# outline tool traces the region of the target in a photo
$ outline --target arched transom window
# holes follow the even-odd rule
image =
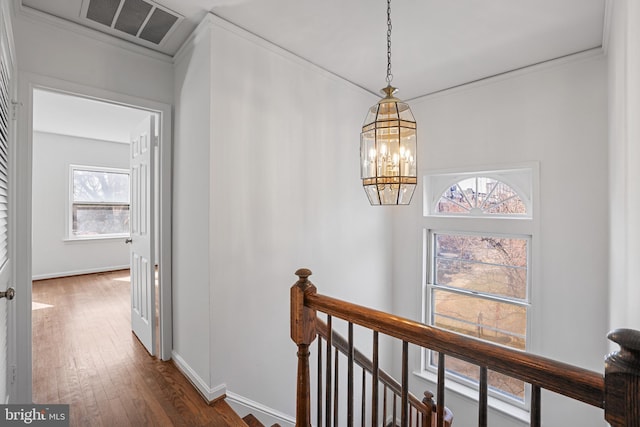
[[[476,176],[458,181],[445,190],[438,201],[435,211],[438,213],[482,215],[483,214],[514,215],[527,213],[526,205],[516,191],[510,186],[499,180],[484,176]]]
[[[473,173],[450,173],[429,175],[425,179],[425,215],[446,216],[501,217],[519,217],[532,218],[532,174],[531,169],[513,169],[496,171]]]

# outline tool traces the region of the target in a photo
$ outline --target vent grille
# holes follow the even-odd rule
[[[84,17],[90,20],[118,31],[134,38],[152,43],[156,45],[160,45],[183,17],[154,2],[146,0],[85,0],[83,4]]]

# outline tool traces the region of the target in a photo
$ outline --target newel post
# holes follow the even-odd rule
[[[316,287],[307,279],[312,273],[307,269],[298,269],[295,274],[300,278],[291,288],[291,337],[298,347],[297,395],[296,396],[296,427],[311,427],[310,395],[309,347],[316,337],[316,311],[304,306],[304,301],[305,295],[316,293]]]
[[[607,356],[605,363],[605,419],[613,427],[640,427],[640,331],[628,329],[618,329],[607,334],[610,340],[620,345],[620,350]]]

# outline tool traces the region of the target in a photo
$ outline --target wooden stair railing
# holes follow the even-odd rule
[[[532,385],[531,399],[530,426],[541,427],[541,389],[546,389],[604,410],[604,418],[613,427],[640,427],[640,332],[626,329],[612,331],[607,337],[621,346],[620,351],[611,354],[606,358],[604,375],[588,370],[540,356],[501,346],[425,325],[411,320],[318,294],[316,288],[308,279],[312,272],[307,269],[301,269],[295,272],[299,279],[291,289],[291,337],[298,347],[297,399],[296,404],[296,427],[311,427],[309,357],[309,346],[315,339],[319,328],[316,316],[316,311],[347,321],[349,328],[349,360],[347,368],[352,378],[354,359],[352,330],[355,324],[373,331],[375,348],[379,332],[402,341],[401,426],[406,427],[409,421],[408,374],[408,343],[438,352],[437,427],[444,427],[445,358],[449,355],[474,364],[480,369],[478,421],[480,427],[487,427],[488,386],[487,371],[493,370]],[[351,379],[348,388],[347,427],[351,427],[354,421],[353,386]],[[377,419],[377,393],[372,393],[372,421]]]
[[[349,356],[349,342],[342,336],[330,327],[332,317],[328,316],[329,325],[316,317],[317,335],[323,339],[327,346],[326,353],[327,363],[325,368],[322,362],[322,341],[318,342],[318,381],[317,408],[326,408],[325,415],[327,420],[332,419],[331,406],[332,384],[331,375],[335,378],[335,372],[337,365],[331,370],[332,347],[344,355]],[[383,395],[386,399],[387,391],[391,392],[391,408],[396,408],[396,401],[402,396],[402,386],[395,379],[382,369],[376,367],[375,363],[368,358],[354,346],[353,351],[353,362],[363,370],[363,391],[365,387],[364,371],[372,376],[372,382],[377,378],[379,383],[383,386]],[[426,390],[424,399],[420,400],[410,391],[407,396],[410,414],[410,420],[409,425],[414,425],[420,427],[430,427],[437,411],[437,406],[434,400],[434,395]],[[445,427],[451,427],[453,414],[446,408],[444,409]],[[325,394],[328,398],[323,400],[322,384],[321,380],[324,367],[325,369],[326,385]],[[385,421],[388,405],[382,405],[382,417]],[[319,410],[317,426],[322,425],[322,414]],[[379,388],[372,384],[372,393],[377,393]],[[365,407],[364,400],[361,404],[361,408]],[[365,391],[360,395],[364,399]],[[331,337],[329,340],[329,332],[331,328]],[[374,359],[377,359],[377,354],[374,354]],[[363,413],[360,418],[365,418]]]

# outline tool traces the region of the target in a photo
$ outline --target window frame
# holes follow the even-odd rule
[[[109,206],[115,206],[128,207],[131,213],[131,192],[129,189],[129,199],[128,203],[118,202],[76,202],[74,199],[74,171],[102,172],[127,175],[129,182],[129,188],[131,188],[131,178],[129,169],[98,166],[89,166],[85,165],[71,164],[69,167],[69,188],[66,221],[66,241],[76,241],[103,240],[125,238],[130,237],[130,230],[125,233],[95,234],[95,235],[80,236],[73,234],[73,221],[74,205]]]
[[[539,199],[538,193],[539,169],[535,162],[510,168],[492,168],[473,170],[463,170],[436,172],[424,176],[423,235],[423,257],[422,264],[421,309],[422,321],[427,325],[431,325],[433,289],[449,289],[434,283],[433,276],[435,272],[434,257],[434,236],[438,234],[454,234],[474,236],[484,235],[493,237],[527,239],[527,286],[526,297],[522,302],[526,307],[526,351],[533,351],[535,333],[532,327],[535,310],[536,271],[539,257],[537,240],[539,226],[534,210]],[[473,215],[451,214],[436,212],[436,207],[441,195],[451,186],[471,177],[488,177],[496,179],[512,187],[522,199],[527,209],[527,214],[511,215]],[[489,406],[522,419],[527,419],[530,408],[530,385],[525,383],[525,392],[523,400],[489,389]],[[477,381],[452,373],[446,372],[447,388],[476,400],[479,386]],[[420,356],[420,371],[416,374],[431,381],[436,379],[437,367],[431,366],[429,349],[422,349]]]

